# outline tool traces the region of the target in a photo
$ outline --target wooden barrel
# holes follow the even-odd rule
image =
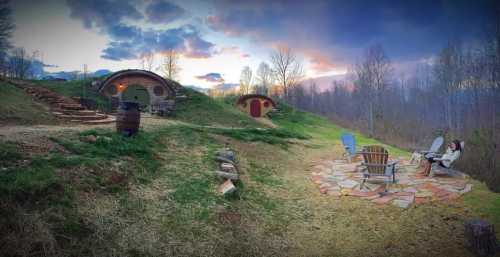
[[[119,106],[116,120],[116,124],[117,132],[122,135],[126,136],[130,136],[134,135],[138,132],[140,121],[140,114],[139,107],[138,103],[132,102],[121,102]]]

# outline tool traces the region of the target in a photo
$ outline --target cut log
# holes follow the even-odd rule
[[[496,238],[494,229],[493,225],[484,220],[476,219],[468,221],[465,225],[465,235],[467,239],[469,248],[475,255],[480,256],[486,256],[493,255],[499,251],[499,244]]]
[[[219,186],[219,192],[223,194],[223,195],[230,194],[236,191],[236,188],[232,182],[232,181],[228,179],[224,183]]]
[[[230,150],[221,150],[216,153],[216,156],[219,157],[227,159],[234,163],[235,161],[235,155],[234,151]]]
[[[234,165],[230,163],[222,162],[220,165],[220,169],[225,172],[236,173],[236,169]]]
[[[234,161],[231,160],[220,156],[216,156],[215,160],[219,162],[222,162],[229,163],[234,165],[235,164]]]
[[[234,173],[225,172],[221,171],[217,171],[215,172],[217,176],[227,179],[235,181],[238,180],[239,176],[238,174]]]

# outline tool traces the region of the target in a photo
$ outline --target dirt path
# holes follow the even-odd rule
[[[108,124],[92,125],[73,123],[75,124],[67,123],[66,124],[54,125],[12,125],[0,126],[0,140],[5,141],[28,141],[43,137],[69,134],[97,128],[111,129],[115,129],[115,123]],[[177,121],[161,118],[153,117],[149,115],[141,116],[141,128],[148,130],[154,129],[163,126],[176,125],[182,123]]]

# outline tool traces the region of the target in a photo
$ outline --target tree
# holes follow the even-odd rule
[[[0,0],[0,71],[3,76],[5,76],[7,72],[8,66],[8,56],[7,51],[11,48],[10,40],[14,26],[12,19],[12,11],[9,4],[10,1],[6,0]]]
[[[258,82],[258,86],[256,86],[256,93],[261,94],[267,95],[269,87],[272,85],[273,75],[272,69],[270,67],[267,63],[263,62],[261,62],[258,69],[256,73],[256,78]]]
[[[271,54],[271,62],[273,66],[273,71],[276,79],[282,88],[285,98],[289,98],[289,90],[293,87],[297,86],[300,81],[304,76],[303,67],[302,63],[297,59],[295,55],[291,50],[291,49],[285,46],[286,47],[279,47],[276,51]]]
[[[154,53],[150,52],[145,52],[147,53],[143,53],[140,57],[140,60],[142,68],[142,69],[150,71],[153,69],[154,59]]]
[[[162,53],[162,62],[160,67],[159,68],[165,77],[169,79],[174,80],[176,79],[180,71],[181,70],[178,62],[179,60],[179,53],[174,50],[169,50]]]
[[[367,102],[367,107],[369,130],[369,135],[374,136],[374,120],[376,114],[380,119],[383,116],[382,97],[387,88],[389,76],[392,70],[391,64],[383,49],[380,45],[375,45],[369,48],[368,48],[365,54],[363,62],[356,65],[354,70],[355,84],[361,95]]]
[[[18,48],[14,49],[13,54],[10,58],[9,62],[10,76],[16,78],[20,79],[24,79],[27,77],[29,69],[30,69],[31,63],[30,57],[29,57],[24,48]]]
[[[242,94],[246,94],[250,93],[250,89],[252,80],[252,71],[249,66],[245,66],[242,71],[241,73],[240,80],[240,93]]]

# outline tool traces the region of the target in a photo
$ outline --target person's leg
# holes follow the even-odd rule
[[[424,167],[424,171],[423,175],[425,176],[429,176],[432,166],[432,162],[427,162],[425,168]]]
[[[429,160],[424,160],[423,163],[422,168],[416,173],[419,175],[424,175],[426,172],[427,168],[428,164],[429,166],[430,164]]]

